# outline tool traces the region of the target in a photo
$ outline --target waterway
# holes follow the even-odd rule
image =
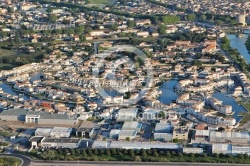
[[[12,85],[5,84],[4,82],[0,81],[0,88],[2,88],[2,90],[6,93],[16,96],[22,97],[24,100],[28,100],[32,98],[31,97],[25,94],[19,93],[15,91],[12,90]],[[40,80],[40,75],[41,77],[42,73],[35,73],[31,75],[30,81]]]
[[[230,41],[230,43],[231,47],[232,47],[238,50],[239,52],[245,60],[249,63],[250,63],[250,54],[249,54],[247,49],[246,48],[245,43],[247,39],[248,35],[249,34],[242,34],[242,36],[241,37],[237,37],[236,34],[228,34],[226,35]]]
[[[158,89],[162,91],[162,93],[158,100],[162,103],[165,104],[169,104],[174,100],[176,100],[178,96],[177,93],[176,94],[173,90],[176,85],[177,85],[178,81],[176,80],[169,80],[171,81],[164,82],[160,88]]]
[[[214,93],[212,96],[217,99],[223,102],[222,104],[225,105],[231,105],[232,107],[232,109],[234,113],[232,116],[232,117],[236,119],[237,123],[242,117],[236,116],[240,113],[238,112],[247,112],[247,110],[243,109],[245,108],[240,105],[238,105],[234,98],[228,96],[224,96],[227,94],[221,93]]]

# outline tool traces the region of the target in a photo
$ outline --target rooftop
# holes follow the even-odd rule
[[[135,121],[131,122],[124,122],[123,127],[122,125],[122,129],[129,128],[135,128],[133,129],[138,128],[140,129],[142,126],[142,124],[138,122],[133,122]]]
[[[77,138],[55,138],[57,139],[53,138],[45,138],[42,142],[46,143],[50,143],[54,142],[61,143],[59,142],[64,143],[77,143],[81,140]]]

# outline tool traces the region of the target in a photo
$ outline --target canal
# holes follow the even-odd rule
[[[242,34],[242,36],[241,37],[237,37],[236,34],[228,34],[226,35],[230,41],[230,43],[231,47],[232,47],[238,50],[239,52],[245,60],[249,63],[250,63],[250,53],[249,55],[247,48],[246,50],[245,41],[247,40],[248,34]]]
[[[240,117],[238,116],[239,112],[246,112],[248,111],[243,108],[245,107],[241,107],[243,106],[237,104],[237,103],[233,97],[226,96],[226,94],[222,93],[214,93],[212,96],[217,99],[223,102],[221,103],[224,105],[231,105],[232,107],[232,109],[234,113],[232,116],[232,117],[236,119],[236,122],[240,122],[238,121],[243,117]]]
[[[161,92],[162,90],[162,93],[158,100],[162,103],[165,104],[169,104],[174,100],[176,100],[178,96],[177,93],[173,92],[175,91],[173,90],[176,85],[177,85],[178,81],[176,80],[169,80],[171,81],[164,82],[160,88],[159,89]]]

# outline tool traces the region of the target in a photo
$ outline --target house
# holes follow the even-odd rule
[[[144,38],[149,36],[149,32],[147,31],[139,31],[141,32],[137,32],[136,35],[139,37],[144,37]]]
[[[102,30],[95,30],[91,32],[90,31],[90,36],[94,37],[95,36],[100,36],[105,35],[104,31]]]

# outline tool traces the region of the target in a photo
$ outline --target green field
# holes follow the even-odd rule
[[[0,157],[0,166],[17,166],[21,165],[21,160],[17,158],[13,157]]]

